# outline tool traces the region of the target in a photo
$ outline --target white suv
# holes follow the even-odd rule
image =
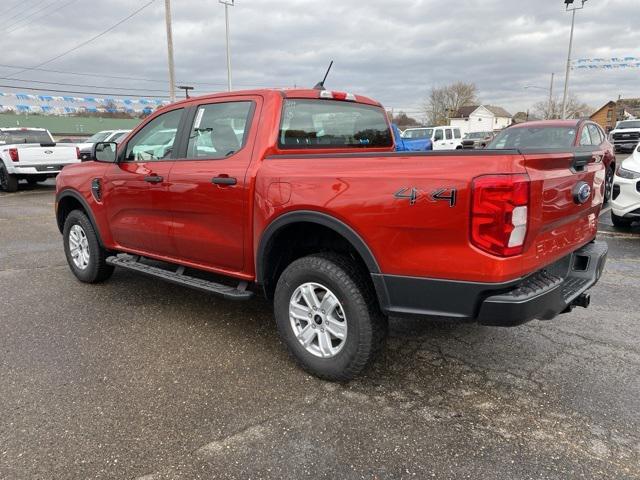
[[[614,226],[623,228],[630,226],[633,221],[640,221],[640,144],[634,151],[633,155],[624,160],[620,165],[614,178],[611,205],[611,215]]]
[[[429,138],[432,142],[433,150],[447,150],[462,149],[462,135],[459,127],[440,126],[438,127],[432,127],[410,128],[405,130],[402,134],[402,138]]]

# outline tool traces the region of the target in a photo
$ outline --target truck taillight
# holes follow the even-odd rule
[[[498,256],[505,257],[521,254],[523,250],[528,227],[528,209],[530,198],[530,181],[528,175],[517,174],[513,175],[489,175],[477,177],[472,182],[471,230],[471,243],[482,250]]]
[[[76,147],[76,155],[78,160],[82,159],[81,158],[81,155],[79,147],[76,146],[75,149]]]
[[[19,162],[19,156],[18,149],[16,148],[10,148],[8,151],[10,157],[13,162]]]

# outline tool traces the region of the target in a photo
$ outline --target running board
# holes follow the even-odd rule
[[[248,283],[245,281],[240,281],[237,287],[233,287],[183,274],[186,267],[172,264],[166,264],[178,268],[174,271],[165,269],[145,264],[140,261],[142,257],[125,254],[115,256],[111,256],[106,259],[106,264],[131,270],[176,284],[181,285],[202,291],[219,295],[225,298],[235,300],[247,300],[253,296],[253,292],[246,290]]]

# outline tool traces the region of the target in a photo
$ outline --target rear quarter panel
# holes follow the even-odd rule
[[[522,257],[503,259],[491,257],[469,245],[470,184],[473,177],[491,173],[522,173],[526,171],[522,155],[460,153],[408,155],[400,153],[391,155],[335,157],[318,155],[272,156],[264,160],[257,175],[254,247],[259,244],[261,232],[278,216],[294,210],[313,210],[331,215],[348,225],[360,235],[371,250],[384,274],[497,282],[520,276],[525,271]],[[418,195],[413,206],[408,198],[398,198],[393,195],[404,188],[409,190],[416,187]],[[445,196],[456,190],[456,203],[451,207],[449,200],[435,200],[432,195],[444,189]]]

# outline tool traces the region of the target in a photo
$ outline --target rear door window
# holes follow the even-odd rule
[[[600,145],[604,140],[599,129],[596,125],[592,124],[588,124],[587,127],[589,131],[591,138],[592,144],[596,146]]]
[[[583,146],[588,146],[592,145],[592,141],[587,126],[584,126],[581,131],[580,141],[580,145]]]
[[[393,138],[387,120],[385,111],[381,108],[374,106],[330,100],[286,99],[284,104],[279,136],[279,147],[283,149],[359,148],[393,147]]]
[[[451,129],[445,129],[446,138],[447,140],[451,140],[453,138]]]
[[[454,128],[454,138],[459,139],[461,138],[461,134],[460,130],[456,128],[455,130]]]
[[[251,113],[253,109],[253,101],[238,101],[217,103],[199,106],[196,112],[192,127],[190,132],[186,159],[206,158],[211,159],[220,159],[231,155],[241,149],[245,145]]]

